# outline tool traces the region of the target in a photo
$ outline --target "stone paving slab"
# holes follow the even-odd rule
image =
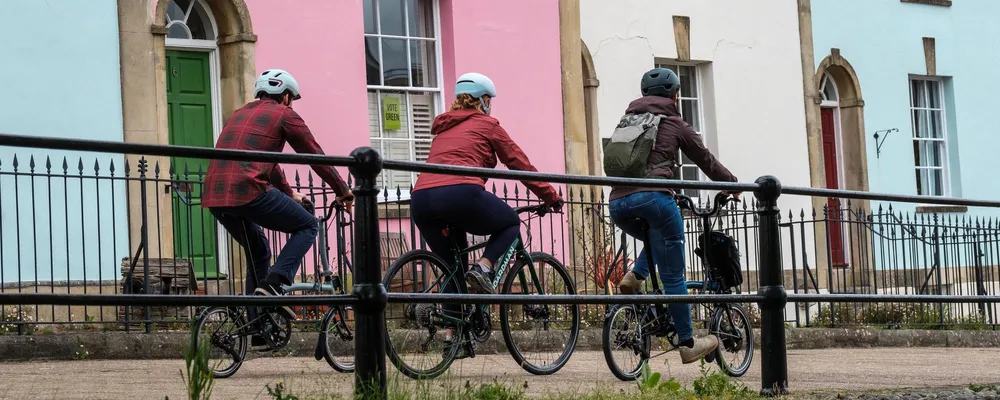
[[[179,359],[190,342],[189,332],[162,332],[149,334],[116,332],[73,332],[68,333],[24,335],[0,335],[0,361],[65,360],[74,360],[81,350],[88,353],[89,359]],[[1000,348],[1000,331],[983,330],[977,331],[855,329],[849,328],[786,328],[787,349],[897,347]],[[314,353],[317,341],[317,332],[294,332],[290,345],[281,351],[282,355],[310,357]],[[581,329],[576,346],[577,351],[601,351],[601,329]],[[502,334],[496,330],[488,342],[479,346],[480,351],[501,354],[507,353]],[[760,345],[759,330],[755,330],[755,342]]]
[[[892,389],[915,388],[914,394],[927,388],[954,387],[958,398],[977,398],[962,391],[970,384],[987,385],[1000,383],[1000,348],[855,348],[848,349],[788,350],[790,387],[794,395],[820,391],[827,393],[808,397],[837,398],[837,393]],[[186,398],[180,372],[184,367],[183,360],[85,360],[77,361],[0,362],[0,399],[141,399]],[[454,364],[447,375],[434,381],[433,385],[457,387],[468,381],[473,383],[490,382],[495,378],[510,385],[527,385],[527,394],[536,396],[551,393],[581,392],[601,388],[634,390],[634,383],[618,382],[607,369],[602,353],[593,351],[582,351],[575,353],[565,368],[551,376],[533,376],[520,369],[508,355],[492,355],[463,360]],[[310,358],[266,356],[248,360],[232,378],[217,381],[213,399],[268,399],[264,386],[284,380],[295,393],[319,393],[350,394],[353,375],[336,373],[324,362]],[[690,385],[700,374],[699,364],[682,365],[674,352],[651,362],[652,369]],[[754,389],[759,388],[760,353],[757,353],[751,371],[741,380]],[[413,385],[412,381],[397,374],[390,364],[390,379],[394,384]],[[898,396],[886,399],[931,398]],[[866,398],[881,399],[881,394]]]

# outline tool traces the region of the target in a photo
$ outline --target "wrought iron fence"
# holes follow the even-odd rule
[[[377,152],[369,148],[356,149],[349,157],[271,153],[210,149],[191,147],[152,145],[55,138],[45,138],[0,134],[0,144],[7,146],[70,150],[81,150],[124,154],[141,154],[149,156],[213,158],[240,161],[267,161],[302,165],[309,164],[349,167],[352,176],[358,179],[355,192],[358,197],[355,209],[356,217],[352,229],[354,233],[350,258],[354,264],[354,277],[352,294],[346,295],[298,296],[265,298],[246,296],[205,296],[154,294],[150,259],[169,258],[170,253],[162,247],[154,248],[162,253],[156,253],[151,257],[154,243],[160,247],[164,241],[161,229],[151,236],[152,229],[146,229],[157,223],[164,223],[169,220],[161,217],[151,222],[149,206],[157,201],[158,189],[154,186],[153,201],[150,200],[149,183],[160,184],[155,163],[152,171],[153,179],[148,175],[149,165],[143,161],[139,165],[138,201],[133,195],[133,188],[128,187],[126,211],[112,210],[113,215],[128,213],[137,205],[139,217],[139,250],[128,264],[129,258],[123,258],[122,267],[131,270],[141,257],[143,267],[142,294],[134,294],[130,285],[122,287],[127,294],[23,293],[23,276],[19,276],[16,293],[0,292],[0,304],[36,304],[45,305],[139,307],[144,308],[144,321],[149,331],[150,308],[156,306],[176,306],[187,307],[199,305],[247,306],[254,305],[287,305],[306,304],[316,306],[342,304],[354,305],[356,328],[355,344],[356,356],[355,394],[365,398],[386,398],[386,344],[384,340],[386,333],[385,311],[388,304],[422,301],[453,304],[474,303],[498,304],[582,304],[705,303],[755,303],[760,307],[761,367],[761,393],[770,395],[787,393],[787,362],[785,336],[785,327],[788,302],[799,304],[856,302],[861,303],[894,303],[917,304],[925,303],[954,304],[972,303],[985,305],[1000,303],[1000,295],[959,296],[942,294],[934,295],[878,293],[877,284],[882,278],[883,288],[900,284],[894,277],[889,286],[884,285],[886,278],[876,273],[869,274],[852,272],[849,280],[844,274],[843,285],[830,284],[827,290],[839,288],[861,293],[839,294],[818,294],[788,293],[784,286],[786,271],[783,267],[783,249],[788,246],[792,255],[799,254],[795,247],[794,234],[783,241],[780,233],[786,228],[793,233],[797,227],[801,233],[800,250],[804,254],[802,268],[806,289],[810,281],[817,282],[815,290],[821,290],[823,280],[813,278],[824,268],[816,261],[823,259],[819,251],[810,256],[809,249],[817,241],[836,244],[826,247],[827,270],[832,272],[835,262],[838,269],[852,265],[854,258],[846,255],[855,255],[863,259],[870,249],[872,255],[887,253],[899,254],[915,268],[931,268],[927,276],[938,276],[939,287],[945,283],[940,277],[945,276],[944,266],[951,265],[942,260],[957,260],[962,258],[961,254],[971,253],[978,282],[984,282],[988,275],[980,254],[986,245],[974,240],[980,236],[991,237],[980,225],[971,233],[957,229],[963,224],[943,227],[908,224],[904,218],[898,237],[890,231],[888,242],[861,241],[856,244],[862,248],[855,252],[853,243],[849,249],[836,246],[838,238],[843,239],[845,223],[850,233],[851,221],[839,207],[833,211],[825,210],[823,223],[807,220],[802,216],[798,222],[790,219],[782,226],[778,205],[779,197],[785,194],[825,197],[835,196],[863,200],[919,202],[935,204],[979,206],[1000,208],[1000,202],[945,198],[920,198],[913,196],[882,194],[852,191],[789,187],[782,187],[777,178],[770,176],[759,177],[754,183],[719,183],[609,178],[510,171],[382,160]],[[572,185],[608,185],[655,188],[751,191],[759,202],[753,205],[753,225],[744,224],[744,238],[752,231],[752,243],[744,243],[747,257],[758,263],[747,263],[747,272],[758,272],[757,279],[747,279],[758,283],[756,294],[660,295],[638,295],[616,296],[577,294],[562,294],[539,296],[515,294],[494,295],[424,294],[408,294],[388,293],[381,283],[383,272],[380,266],[383,254],[380,250],[382,240],[379,236],[385,222],[379,216],[378,190],[375,186],[379,174],[383,168],[414,172],[431,171],[437,173],[493,178],[556,182]],[[84,226],[88,218],[104,221],[95,212],[87,213],[86,192],[81,195],[80,224],[66,229],[65,238],[69,240],[69,231],[80,227],[81,254],[85,273],[88,256],[83,255],[86,250],[93,255],[95,246],[100,261],[107,242],[100,240],[102,229],[88,236]],[[886,232],[878,228],[884,221],[873,216],[858,219],[857,228],[862,235],[881,236]],[[12,229],[16,240],[21,240],[22,212],[16,209],[13,229],[8,226],[12,218],[4,214],[3,239],[13,236],[6,233]],[[195,271],[200,269],[205,281],[210,274],[220,275],[220,271],[197,265],[189,256],[187,275],[190,283],[195,281]],[[158,271],[161,275],[160,293],[169,293],[176,287],[173,282],[179,275],[172,276],[168,281],[162,271],[166,269],[161,260]],[[929,237],[934,247],[929,250],[933,255],[922,262],[916,255],[927,252],[917,250]],[[19,275],[23,261],[22,242],[16,242],[17,253],[14,257]],[[883,264],[871,263],[875,266],[881,265],[899,269],[897,258],[876,258],[871,260],[881,260]],[[199,249],[193,246],[184,247],[184,240],[173,243],[173,250],[180,248],[194,252]],[[36,202],[31,200],[30,218],[25,218],[33,222],[37,219]],[[111,240],[114,258],[126,252],[117,248],[119,241]],[[76,255],[68,245],[63,258],[69,262]],[[137,221],[129,215],[127,219],[130,236],[136,234],[131,229]],[[568,223],[569,229],[588,229],[586,222],[579,225]],[[804,227],[813,223],[813,241],[807,240],[810,236]],[[947,244],[958,244],[957,250],[950,251],[941,250]],[[831,272],[826,276],[831,284],[840,278]],[[586,211],[587,207],[580,207],[584,216],[588,212],[604,217],[602,212]],[[18,192],[13,197],[17,209],[22,199]],[[33,251],[39,245],[32,239],[32,257],[39,253]],[[925,292],[929,286],[921,284],[913,287]],[[977,291],[985,292],[985,284],[977,283]],[[69,267],[66,279],[71,281],[73,270]],[[14,176],[14,191],[18,190],[18,177]],[[620,242],[627,251],[629,247],[627,239]],[[9,256],[1,255],[5,267]],[[727,226],[722,229],[738,229],[738,226]],[[63,208],[69,208],[69,201],[65,200]],[[176,262],[171,265],[175,271],[179,269]],[[569,257],[582,255],[571,251]],[[396,210],[402,210],[402,204],[397,203]],[[929,236],[925,232],[929,229],[935,232]],[[33,280],[38,279],[36,266]],[[32,185],[31,198],[36,196]],[[68,213],[62,216],[69,222]],[[814,264],[806,264],[812,257]],[[183,219],[179,219],[178,225],[183,225]],[[795,264],[791,273],[795,276]],[[129,313],[125,311],[125,318],[129,318]],[[83,179],[80,171],[80,186]],[[961,276],[960,272],[951,275]],[[94,208],[102,203],[96,202]],[[559,225],[551,222],[549,226]]]
[[[181,161],[176,167],[167,160],[126,159],[119,157],[41,159],[29,154],[0,159],[0,230],[0,293],[144,293],[147,286],[155,293],[182,294],[240,294],[247,276],[243,251],[199,205],[203,170]],[[835,199],[840,208],[787,210],[781,219],[785,280],[793,293],[859,293],[989,295],[1000,293],[1000,223],[997,219],[898,211],[889,205],[870,210],[850,200]],[[618,282],[631,265],[641,244],[615,227],[608,215],[604,187],[573,185],[558,188],[567,202],[566,212],[530,222],[524,229],[530,234],[529,250],[552,253],[566,265],[580,294],[614,294]],[[997,305],[977,304],[952,305],[933,303],[910,305],[807,303],[789,307],[785,320],[800,326],[853,326],[993,328],[1000,324]],[[140,323],[155,329],[185,329],[191,310],[186,308],[157,308],[147,317],[143,311],[113,307],[6,305],[1,330],[22,333],[50,329],[129,329]],[[382,188],[377,196],[382,271],[407,250],[427,248],[417,228],[409,218],[409,188]],[[713,224],[739,240],[745,277],[741,293],[758,291],[756,248],[759,226],[752,201],[728,208]],[[354,280],[345,260],[350,258],[353,233],[348,226],[327,225],[327,242],[315,245],[305,257],[297,279],[301,282],[314,282],[320,263],[319,251],[328,251],[332,270],[348,284]],[[292,187],[310,197],[319,210],[333,200],[328,188],[311,173],[293,173]],[[685,214],[686,257],[689,279],[702,279],[703,270],[695,255],[701,220]],[[488,188],[514,207],[538,202],[521,184],[502,180]],[[587,304],[582,309],[583,323],[599,327],[604,308]],[[323,307],[299,308],[301,328],[310,330]],[[288,238],[284,233],[266,231],[274,256]],[[472,241],[486,240],[470,235]]]

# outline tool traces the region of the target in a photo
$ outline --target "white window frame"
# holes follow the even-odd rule
[[[920,166],[918,158],[913,160],[915,172],[922,170],[941,170],[941,182],[942,194],[926,194],[920,193],[920,187],[916,185],[917,195],[931,197],[946,197],[951,195],[950,166],[948,143],[949,138],[948,125],[948,114],[945,102],[944,83],[942,78],[916,75],[910,75],[907,80],[909,117],[911,121],[911,135],[913,142],[938,142],[942,144],[941,166]],[[913,114],[917,110],[927,111],[929,119],[930,112],[941,111],[940,122],[941,129],[940,138],[919,138],[916,133],[916,126]],[[924,85],[924,100],[928,107],[915,107],[913,103],[913,81],[920,81]],[[928,88],[930,84],[937,85],[937,92],[939,108],[931,108]],[[928,118],[927,125],[928,129],[934,129]],[[915,176],[915,186],[919,181],[919,177]]]
[[[694,71],[695,82],[694,86],[698,94],[698,97],[687,97],[682,91],[678,99],[677,107],[682,116],[684,115],[683,106],[683,100],[692,100],[696,103],[698,112],[697,120],[699,128],[694,131],[701,136],[703,143],[707,144],[705,132],[705,126],[704,107],[705,99],[703,87],[703,67],[704,63],[690,62],[680,62],[668,59],[657,59],[654,63],[654,68],[668,68],[679,74],[676,67],[691,67]],[[678,170],[681,175],[678,179],[690,181],[704,181],[705,177],[703,171],[695,164],[683,164],[683,156],[678,150]],[[685,166],[697,168],[697,177],[693,179],[683,179],[683,169]],[[707,202],[708,194],[705,190],[696,190],[686,189],[681,193],[697,193],[693,197]]]
[[[397,86],[375,85],[368,84],[366,75],[366,93],[375,92],[381,110],[381,100],[383,92],[402,92],[406,99],[408,124],[410,138],[385,138],[384,131],[383,118],[377,118],[379,127],[379,137],[373,137],[369,131],[369,141],[379,140],[377,150],[382,154],[387,154],[384,150],[385,143],[394,141],[398,142],[403,141],[413,143],[426,140],[419,140],[414,137],[412,105],[409,99],[409,94],[415,92],[432,93],[433,98],[432,103],[437,113],[441,113],[444,107],[444,86],[440,8],[440,0],[426,0],[431,2],[433,26],[433,38],[414,37],[410,36],[408,8],[404,6],[404,14],[402,18],[404,26],[404,36],[381,34],[381,22],[380,1],[372,0],[375,16],[376,33],[364,33],[364,39],[377,38],[380,75],[382,75],[384,66],[381,39],[399,39],[406,40],[411,39],[429,41],[433,41],[435,50],[434,61],[436,70],[434,74],[437,83],[435,87],[413,87],[411,53],[407,45],[407,61],[410,86]],[[409,187],[389,187],[389,183],[384,181],[389,193],[389,201],[409,199]],[[411,144],[410,149],[409,161],[416,161],[416,146]],[[411,182],[416,183],[417,173],[411,173]],[[403,193],[396,199],[396,193],[397,189]],[[380,195],[379,200],[386,200]],[[384,81],[384,75],[379,77]]]

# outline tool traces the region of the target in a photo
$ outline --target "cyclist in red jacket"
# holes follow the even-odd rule
[[[495,293],[492,282],[494,263],[510,248],[519,233],[520,219],[511,207],[493,194],[485,190],[486,178],[420,173],[411,196],[412,218],[431,250],[447,261],[455,260],[450,241],[442,232],[449,225],[461,231],[449,233],[464,244],[467,233],[490,236],[482,258],[469,268],[466,277],[471,291],[475,293]],[[524,153],[501,126],[498,120],[490,116],[491,102],[496,96],[495,84],[486,76],[476,73],[466,73],[459,78],[456,85],[456,97],[449,111],[436,117],[431,132],[433,139],[427,163],[490,168],[496,168],[497,158],[512,170],[537,171]],[[560,209],[563,202],[555,189],[549,183],[525,181],[525,185],[547,205],[556,210]]]
[[[449,235],[455,238],[460,247],[468,247],[466,233],[490,236],[482,257],[470,267],[467,259],[463,259],[461,268],[466,271],[465,280],[471,293],[495,293],[493,265],[512,246],[520,230],[520,217],[507,203],[485,189],[486,178],[426,173],[420,173],[411,196],[411,216],[431,251],[450,263],[455,259],[450,239],[444,235],[444,229],[449,226],[453,228]],[[466,73],[459,78],[456,85],[456,98],[451,106],[451,110],[436,117],[430,134],[434,135],[427,163],[489,168],[496,168],[498,159],[512,170],[537,171],[520,148],[500,125],[497,119],[490,116],[492,98],[496,97],[495,86],[489,78],[477,73]],[[525,185],[551,209],[557,211],[562,207],[563,201],[551,185],[543,182],[523,181]],[[461,315],[461,307],[457,305],[445,305],[443,310],[454,315]],[[455,280],[450,280],[441,292],[452,293],[457,291]],[[472,353],[470,348],[466,347],[459,350],[456,358],[466,358]],[[446,341],[452,341],[454,332],[450,328],[446,332]]]

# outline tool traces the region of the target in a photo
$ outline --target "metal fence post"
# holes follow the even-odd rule
[[[376,176],[382,171],[382,160],[378,152],[369,147],[360,147],[350,153],[356,162],[349,169],[356,182],[354,193],[356,197],[354,216],[354,237],[352,241],[355,273],[353,293],[359,300],[355,307],[355,360],[356,364],[354,398],[371,399],[387,399],[386,372],[386,354],[385,339],[386,331],[384,313],[387,302],[387,293],[382,284],[378,227]]]
[[[783,274],[777,200],[781,193],[781,184],[778,179],[772,176],[762,176],[755,181],[760,186],[754,193],[758,203],[757,210],[760,231],[759,242],[759,294],[765,298],[759,305],[761,309],[761,369],[762,383],[761,396],[775,396],[787,394],[787,360],[784,323],[784,310],[787,300],[786,292],[783,285]]]
[[[141,219],[141,243],[145,244],[149,243],[148,238],[148,218],[147,214],[148,210],[147,189],[146,187],[147,183],[148,161],[143,157],[138,161],[139,169],[140,197]],[[149,259],[149,251],[143,251],[143,294],[150,294]],[[144,309],[145,330],[146,334],[151,333],[151,308],[147,305]]]

